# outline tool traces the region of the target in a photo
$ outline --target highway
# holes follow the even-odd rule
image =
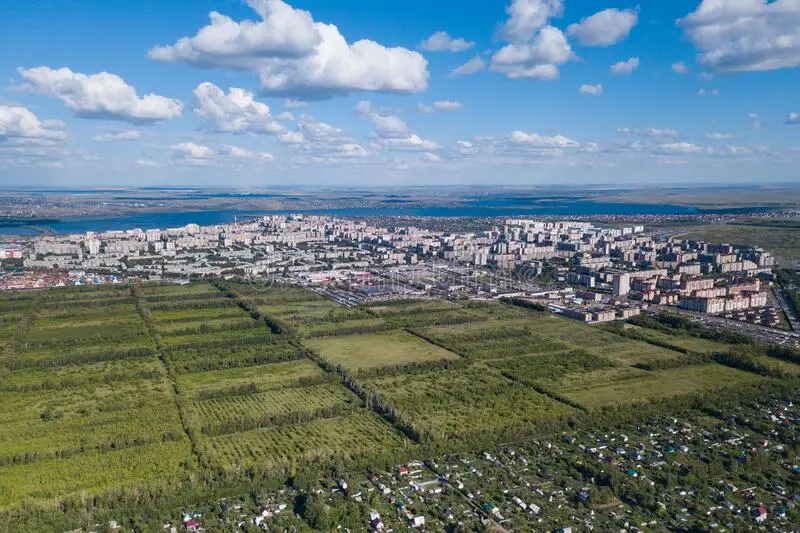
[[[649,312],[675,314],[687,317],[691,320],[707,327],[723,329],[740,333],[762,341],[779,344],[787,344],[796,347],[800,346],[800,334],[757,325],[689,311],[673,307],[656,305],[651,304],[648,309]]]
[[[792,330],[796,332],[800,330],[800,321],[794,308],[791,304],[787,292],[781,287],[776,287],[773,291],[774,296],[777,303],[782,309],[790,324]]]

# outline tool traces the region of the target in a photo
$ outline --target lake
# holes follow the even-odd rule
[[[191,223],[210,225],[229,223],[236,219],[243,220],[251,217],[281,214],[301,213],[309,215],[326,215],[344,217],[491,217],[583,216],[604,215],[654,215],[697,214],[703,212],[692,207],[660,204],[611,203],[578,201],[560,201],[528,205],[471,205],[451,207],[425,207],[394,205],[377,208],[350,208],[270,211],[248,211],[218,210],[194,212],[146,213],[106,217],[85,217],[67,218],[49,223],[47,227],[60,234],[111,231],[137,228],[144,229],[157,229],[181,227]],[[30,235],[31,229],[15,226],[4,226],[0,221],[0,234]]]

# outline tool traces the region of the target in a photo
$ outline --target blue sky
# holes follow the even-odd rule
[[[8,22],[0,42],[0,185],[82,186],[173,185],[266,186],[278,184],[370,185],[439,184],[691,184],[781,181],[800,177],[800,6],[795,0],[674,0],[668,2],[572,0],[418,0],[369,2],[361,0],[282,0],[168,1],[43,0],[0,4],[0,18]]]

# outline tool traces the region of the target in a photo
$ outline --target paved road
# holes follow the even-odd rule
[[[662,312],[684,316],[698,323],[714,328],[723,329],[740,333],[756,339],[772,343],[793,345],[794,347],[800,346],[800,334],[757,325],[694,312],[666,306],[650,305],[649,309],[658,312]]]
[[[791,303],[788,295],[784,289],[780,287],[776,287],[773,291],[777,304],[781,307],[789,321],[792,330],[796,332],[800,330],[800,318],[798,318],[797,313]]]

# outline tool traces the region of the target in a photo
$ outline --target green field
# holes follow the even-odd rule
[[[551,417],[569,414],[574,408],[558,402],[523,385],[516,384],[494,371],[484,366],[474,366],[457,372],[435,371],[409,376],[402,375],[376,379],[365,382],[369,390],[384,397],[417,427],[439,441],[495,430],[501,430],[523,424],[535,424]]]
[[[587,408],[595,408],[630,403],[637,403],[721,388],[754,383],[764,379],[751,373],[715,364],[689,366],[652,372],[626,367],[579,374],[569,374],[561,378],[542,382],[549,388]]]
[[[723,351],[729,348],[727,344],[689,335],[672,335],[651,329],[647,328],[634,328],[632,331],[637,335],[641,335],[648,339],[668,343],[696,353],[711,353]]]
[[[315,363],[307,359],[263,365],[212,371],[182,374],[177,377],[177,382],[182,390],[189,396],[199,392],[225,389],[246,386],[252,383],[260,390],[267,390],[300,384],[304,380],[316,380],[325,376],[323,372]]]
[[[342,403],[354,403],[356,399],[350,392],[339,384],[323,384],[312,386],[287,388],[258,393],[235,395],[221,398],[204,400],[197,400],[191,404],[191,416],[196,419],[197,424],[201,425],[244,417],[253,417],[277,415],[310,410],[312,411],[329,407]]]
[[[42,508],[50,511],[74,501],[116,502],[123,488],[135,493],[167,492],[223,480],[284,480],[298,472],[368,472],[426,456],[432,450],[457,452],[559,434],[605,407],[630,405],[694,393],[768,382],[773,379],[712,363],[700,364],[680,351],[709,353],[731,349],[728,344],[644,329],[630,330],[646,340],[505,303],[431,300],[387,302],[348,309],[305,289],[217,282],[182,285],[159,284],[73,288],[0,296],[0,510]],[[800,375],[798,364],[776,361],[789,374]],[[651,343],[672,343],[674,350]]]
[[[427,311],[450,310],[459,308],[459,306],[453,302],[442,300],[423,300],[419,301],[413,301],[398,305],[378,305],[369,306],[370,310],[380,315],[389,316],[404,313],[419,311]]]
[[[308,340],[306,344],[319,352],[324,359],[335,364],[340,364],[349,370],[353,370],[424,362],[454,360],[459,359],[458,355],[423,340],[400,329],[386,332]]]
[[[269,468],[285,465],[292,465],[324,460],[330,460],[337,456],[348,457],[357,457],[364,454],[378,454],[402,448],[410,444],[387,424],[374,414],[365,411],[331,419],[321,419],[306,423],[284,427],[260,429],[212,438],[202,444],[200,453],[218,461],[225,467],[236,470],[250,466]]]
[[[50,291],[36,294],[37,305],[32,305],[19,320],[30,326],[13,333],[20,336],[17,342],[7,345],[0,370],[0,508],[27,503],[51,504],[61,498],[87,491],[96,493],[178,477],[193,461],[189,442],[185,435],[165,368],[158,358],[155,345],[137,311],[129,287],[112,286]]]

